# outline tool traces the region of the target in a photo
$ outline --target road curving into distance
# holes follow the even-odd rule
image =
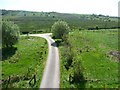
[[[46,64],[42,78],[42,79],[41,83],[40,88],[59,88],[59,84],[60,80],[59,77],[60,79],[59,74],[60,74],[59,65],[59,60],[58,47],[57,49],[56,44],[54,40],[50,37],[51,33],[47,33],[49,34],[31,34],[28,36],[32,36],[41,37],[47,40],[48,44],[49,52],[48,51],[48,56]]]

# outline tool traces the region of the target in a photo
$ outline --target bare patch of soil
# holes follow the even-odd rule
[[[113,58],[114,59],[119,62],[120,60],[120,51],[115,51],[111,50],[108,54],[108,56]]]

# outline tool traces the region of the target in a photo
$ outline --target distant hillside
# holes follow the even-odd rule
[[[1,19],[5,20],[9,20],[12,21],[17,24],[18,24],[18,27],[19,25],[21,31],[25,31],[42,30],[47,30],[47,32],[49,32],[52,25],[55,21],[59,20],[63,20],[69,23],[70,27],[73,29],[77,28],[80,29],[88,29],[97,28],[95,27],[100,28],[113,28],[118,27],[118,18],[116,17],[106,16],[102,15],[98,15],[92,14],[93,15],[81,14],[70,14],[66,13],[50,12],[34,12],[30,11],[14,10],[1,10],[2,12],[1,14],[3,18]]]

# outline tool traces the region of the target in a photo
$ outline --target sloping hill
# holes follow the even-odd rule
[[[30,11],[14,10],[2,10],[2,15],[3,19],[9,20],[15,22],[19,26],[21,31],[28,31],[39,30],[47,32],[50,32],[50,29],[53,23],[58,20],[63,20],[69,23],[69,24],[72,29],[76,28],[81,29],[86,29],[90,28],[89,29],[98,27],[99,28],[109,28],[118,27],[118,22],[117,17],[106,16],[102,15],[98,15],[92,14],[93,15],[81,14],[70,14],[66,13],[50,12],[34,12]]]

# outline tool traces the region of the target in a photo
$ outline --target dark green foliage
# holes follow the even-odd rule
[[[13,22],[7,21],[3,21],[2,26],[2,45],[3,49],[5,47],[11,47],[18,42],[19,34],[19,27],[15,24]]]
[[[68,70],[70,67],[72,63],[74,55],[73,54],[70,49],[72,48],[69,47],[65,47],[64,50],[64,54],[65,60],[63,61],[64,63],[65,68]]]
[[[85,88],[85,85],[86,81],[83,74],[83,70],[81,62],[81,59],[76,57],[77,55],[77,53],[75,54],[74,50],[71,43],[70,42],[69,38],[68,36],[62,45],[63,50],[61,51],[62,61],[61,59],[62,63],[61,62],[62,66],[61,64],[62,68],[62,71],[63,69],[66,74],[66,76],[63,76],[62,79],[65,78],[65,79],[69,78],[68,79],[66,82],[65,80],[61,82],[68,83],[69,87],[70,88],[70,87],[75,88]],[[66,84],[65,86],[67,89],[68,87],[66,87]]]
[[[10,57],[14,55],[17,49],[16,47],[11,47],[7,48],[2,48],[2,59],[3,61]]]
[[[74,88],[85,88],[86,81],[83,74],[83,69],[81,63],[82,62],[78,59],[74,57],[74,59],[72,63],[72,67],[70,69],[68,73],[69,73],[69,83],[70,85],[74,84]]]
[[[73,61],[74,55],[74,53],[73,53],[71,45],[68,39],[68,36],[66,36],[65,38],[64,36],[64,40],[61,45],[64,47],[64,52],[63,50],[62,56],[64,56],[65,57],[63,61],[64,65],[67,70],[69,69]]]
[[[58,21],[54,23],[51,29],[51,30],[53,33],[53,37],[55,37],[55,38],[64,40],[64,39],[69,32],[70,31],[70,27],[68,25],[65,21]]]
[[[75,61],[74,59],[73,66],[73,82],[76,83],[80,83],[85,81],[83,74],[83,68],[82,68],[80,60],[76,59]]]
[[[83,75],[83,70],[81,62],[81,59],[76,57],[77,55],[77,53],[75,54],[74,50],[71,43],[70,42],[69,38],[67,35],[62,45],[63,51],[62,50],[62,55],[63,59],[62,60],[62,66],[63,64],[62,68],[63,66],[66,70],[66,72],[68,76],[66,78],[70,79],[66,81],[68,82],[65,83],[69,83],[70,86],[69,87],[70,88],[71,87],[74,88],[72,87],[77,88],[85,88],[85,85],[86,81]],[[70,85],[75,85],[73,86]]]
[[[62,43],[62,39],[55,39],[55,42],[58,48]]]

